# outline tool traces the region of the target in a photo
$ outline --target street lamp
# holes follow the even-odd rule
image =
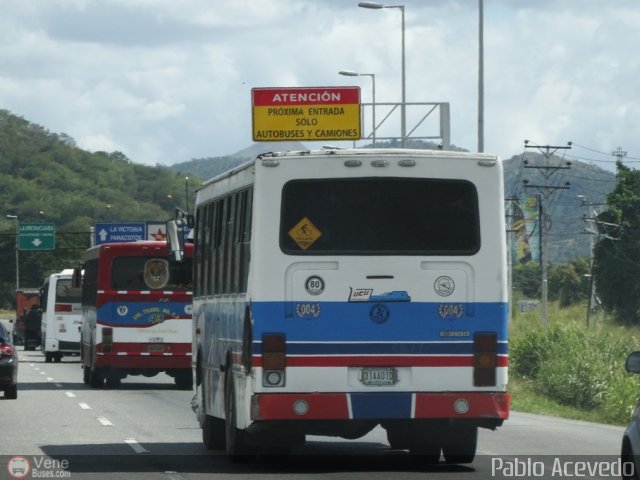
[[[17,215],[12,215],[6,214],[6,218],[15,220],[16,224],[16,231],[15,252],[16,274],[16,292],[19,288],[19,219]]]
[[[483,4],[483,0],[479,0],[479,16],[478,21],[479,25],[478,29],[479,35],[478,43],[479,47],[478,76],[478,152],[482,153],[484,150],[484,52],[484,29],[483,25],[484,21]]]
[[[367,76],[371,77],[372,81],[372,126],[373,124],[372,135],[373,147],[377,146],[376,145],[376,127],[375,104],[376,100],[375,91],[375,74],[371,73],[360,73],[353,71],[345,70],[341,70],[338,74],[345,76]]]
[[[385,5],[374,2],[361,2],[357,5],[362,8],[372,9],[395,8],[400,9],[401,13],[402,34],[401,39],[401,64],[402,82],[401,121],[401,146],[406,147],[406,78],[405,55],[405,5]]]

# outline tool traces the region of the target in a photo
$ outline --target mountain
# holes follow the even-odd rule
[[[308,147],[298,142],[264,142],[254,144],[233,154],[227,156],[202,158],[174,164],[167,168],[185,175],[194,175],[201,179],[205,180],[216,176],[241,164],[258,156],[259,154],[276,151],[299,150],[308,150]]]
[[[90,244],[90,229],[96,222],[165,221],[173,217],[175,206],[186,206],[186,195],[193,196],[193,190],[202,182],[196,178],[186,185],[183,175],[162,166],[154,167],[134,164],[121,152],[102,152],[90,153],[79,149],[69,135],[52,133],[43,128],[5,110],[0,110],[0,213],[0,262],[5,268],[0,269],[0,308],[5,307],[12,298],[15,287],[15,252],[17,224],[36,222],[54,223],[55,227],[55,250],[30,252],[22,250],[19,255],[20,285],[26,287],[41,287],[44,275],[77,265],[80,261],[82,253]]]

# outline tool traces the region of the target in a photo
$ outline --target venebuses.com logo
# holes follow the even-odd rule
[[[70,478],[72,473],[68,471],[69,467],[69,461],[65,459],[54,459],[44,456],[35,456],[30,459],[24,456],[13,456],[8,459],[6,468],[10,477],[15,479],[34,478]]]

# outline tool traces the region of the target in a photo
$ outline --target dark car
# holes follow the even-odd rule
[[[7,330],[2,322],[0,322],[0,390],[4,390],[4,399],[17,399],[17,383],[18,361],[17,351],[12,342],[10,334]]]

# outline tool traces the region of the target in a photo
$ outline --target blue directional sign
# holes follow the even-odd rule
[[[96,223],[94,227],[94,240],[96,246],[104,243],[120,243],[125,242],[147,240],[147,231],[146,222],[120,222],[116,223]]]

